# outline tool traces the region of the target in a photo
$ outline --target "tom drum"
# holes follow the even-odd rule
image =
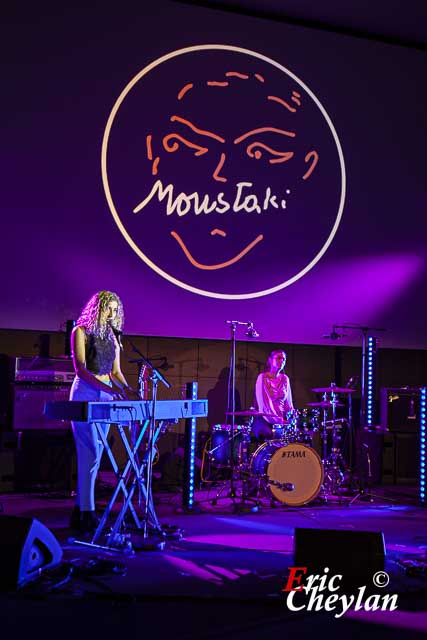
[[[217,424],[212,427],[211,438],[211,443],[209,455],[212,462],[219,466],[229,466],[233,455],[233,463],[237,465],[247,460],[247,451],[250,440],[250,427],[247,425],[234,425],[234,437],[231,436],[231,425],[221,424]]]

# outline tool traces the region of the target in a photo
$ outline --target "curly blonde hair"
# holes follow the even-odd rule
[[[75,325],[80,326],[84,328],[87,333],[104,338],[108,337],[113,340],[113,333],[110,325],[107,320],[108,305],[112,302],[116,302],[118,306],[117,314],[112,324],[117,330],[122,330],[124,319],[123,305],[118,295],[110,291],[102,290],[92,296],[83,309]]]

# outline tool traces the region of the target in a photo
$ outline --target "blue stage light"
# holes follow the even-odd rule
[[[366,422],[367,426],[372,426],[375,418],[374,405],[375,398],[376,358],[376,338],[372,337],[368,337],[367,344],[367,360],[368,362],[366,380]]]
[[[194,510],[195,473],[196,447],[197,430],[196,427],[196,418],[189,418],[185,420],[184,465],[182,502],[184,510],[188,512]],[[190,382],[185,385],[186,399],[197,400],[198,390],[198,386],[197,382]]]
[[[426,456],[427,452],[426,441],[426,411],[427,387],[422,387],[420,390],[420,463],[419,490],[419,498],[421,503],[425,505],[426,503],[427,480],[425,471],[426,465]]]

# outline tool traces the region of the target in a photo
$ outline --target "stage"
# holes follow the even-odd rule
[[[227,498],[227,485],[216,504],[212,504],[221,487],[221,483],[197,491],[194,513],[182,512],[182,495],[178,490],[154,491],[155,509],[162,526],[173,525],[183,530],[182,538],[166,538],[163,551],[140,550],[141,535],[130,534],[135,547],[133,554],[95,549],[74,544],[68,522],[74,498],[66,493],[4,494],[0,496],[2,515],[36,518],[52,532],[64,551],[60,566],[42,572],[38,579],[2,595],[2,627],[5,632],[32,630],[47,636],[75,637],[86,632],[117,635],[125,633],[168,635],[183,638],[245,637],[256,638],[268,634],[297,633],[306,637],[321,634],[373,637],[419,637],[427,627],[426,597],[427,575],[427,510],[417,505],[416,486],[376,486],[373,499],[363,494],[350,505],[353,496],[330,496],[327,501],[317,498],[306,506],[292,507],[263,498],[255,513],[253,503]],[[389,584],[376,590],[382,594],[398,594],[397,610],[349,610],[343,615],[339,606],[331,610],[290,610],[285,589],[293,562],[294,536],[297,528],[347,532],[374,532],[383,534],[386,551],[384,568],[389,578]],[[101,514],[108,498],[109,488],[104,483],[98,490],[97,510]],[[317,548],[319,561],[332,550]],[[354,554],[364,554],[364,549],[354,548]]]

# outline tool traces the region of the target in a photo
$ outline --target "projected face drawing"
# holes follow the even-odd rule
[[[277,63],[255,52],[225,45],[201,45],[172,52],[149,64],[128,83],[113,107],[105,130],[102,152],[102,175],[107,201],[118,228],[134,252],[152,269],[175,285],[201,295],[226,299],[243,299],[263,296],[288,286],[308,272],[322,256],[332,241],[341,219],[345,192],[343,159],[338,139],[329,117],[310,89],[289,71]]]
[[[162,155],[166,153],[179,155],[184,147],[192,152],[196,158],[206,155],[210,156],[209,163],[213,169],[211,179],[218,183],[228,183],[230,179],[227,164],[227,156],[234,151],[231,145],[226,146],[227,139],[217,129],[213,130],[204,126],[204,117],[201,113],[196,120],[174,114],[169,117],[172,124],[172,132],[163,136],[162,145],[157,144],[158,154],[153,154],[153,147],[156,141],[152,133],[146,136],[147,157],[152,163],[152,176],[161,175],[160,164]],[[302,104],[299,91],[293,90],[291,96],[285,99],[275,95],[265,95],[266,106],[261,118],[254,117],[254,121],[261,125],[243,132],[232,140],[232,144],[240,147],[240,153],[245,152],[249,158],[273,165],[280,165],[295,159],[294,143],[297,133],[294,129],[286,130],[280,127],[281,114],[279,110],[271,109],[269,114],[267,100],[278,105],[288,113],[295,114]],[[203,270],[215,270],[227,268],[242,259],[264,239],[264,233],[260,233],[255,237],[235,255],[224,261],[211,264],[204,264],[195,258],[184,239],[176,230],[171,230],[171,235],[177,242],[190,263],[196,268]],[[252,76],[236,71],[227,71],[222,80],[206,81],[205,92],[222,91],[227,90],[233,82],[256,82],[264,85],[265,81],[264,77],[257,73]],[[318,151],[312,150],[306,153],[304,157],[305,166],[302,180],[307,180],[313,172],[319,160]],[[185,102],[190,99],[192,91],[198,91],[194,82],[188,82],[180,89],[176,99],[184,106],[182,110],[185,114]],[[213,227],[209,235],[224,239],[228,234],[223,228]],[[141,204],[134,208],[135,214],[141,210]],[[200,250],[200,244],[195,248]],[[209,101],[208,94],[205,99]]]

